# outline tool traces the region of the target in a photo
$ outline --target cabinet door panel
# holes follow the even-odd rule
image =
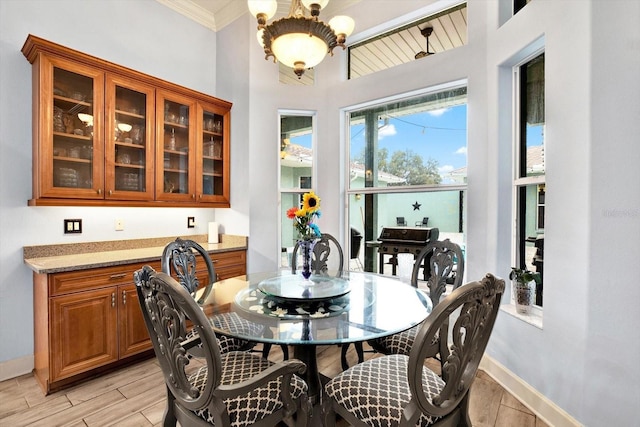
[[[115,289],[102,289],[51,298],[50,302],[51,354],[50,352],[52,370],[51,375],[51,380],[56,381],[118,360],[117,335],[117,310],[115,297]]]
[[[39,132],[37,154],[39,161],[39,175],[35,182],[39,182],[39,188],[35,189],[38,197],[59,197],[93,199],[103,199],[104,177],[102,159],[103,155],[102,116],[104,73],[100,70],[55,57],[40,56],[39,63],[38,92],[34,92],[34,101],[38,108],[37,118],[34,123],[34,131]]]
[[[196,104],[193,99],[166,91],[157,91],[156,112],[157,119],[156,138],[156,199],[166,201],[196,202],[195,188],[196,164],[196,154],[193,130],[196,124]]]
[[[197,174],[196,191],[199,202],[208,202],[229,203],[230,197],[229,172],[229,135],[230,115],[229,110],[199,102],[198,107],[199,131],[196,139],[197,153]]]
[[[154,194],[154,186],[153,165],[155,160],[153,139],[155,110],[154,97],[154,87],[126,78],[107,74],[106,81],[106,102],[105,157],[106,191],[105,198],[112,200],[153,200]]]
[[[119,310],[119,357],[123,358],[152,348],[151,341],[142,314],[137,294],[135,285],[119,286],[118,291],[120,307]]]

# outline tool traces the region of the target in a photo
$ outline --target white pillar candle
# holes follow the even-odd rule
[[[216,222],[209,222],[208,225],[208,243],[219,243],[219,224]]]

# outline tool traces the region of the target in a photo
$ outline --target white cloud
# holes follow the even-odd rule
[[[378,131],[378,139],[380,140],[387,136],[392,136],[397,134],[397,130],[393,124],[387,124],[389,125],[382,126]]]
[[[433,116],[439,117],[449,110],[449,108],[440,108],[442,109],[437,109],[428,111],[427,113]]]
[[[466,156],[467,154],[467,148],[465,145],[464,147],[460,147],[459,149],[455,151],[455,154],[461,154]]]
[[[438,169],[441,176],[449,173],[454,170],[454,167],[451,165],[443,165]]]

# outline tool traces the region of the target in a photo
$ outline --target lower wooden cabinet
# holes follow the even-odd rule
[[[152,346],[141,311],[132,274],[144,265],[150,265],[157,271],[161,271],[160,260],[152,262],[127,264],[116,266],[46,274],[34,273],[34,375],[45,393],[52,392],[91,376],[98,374],[152,353]],[[246,250],[210,254],[219,280],[235,276],[246,274]],[[198,263],[198,276],[203,284],[208,280],[205,263]]]

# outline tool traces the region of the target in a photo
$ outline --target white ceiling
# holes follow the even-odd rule
[[[421,50],[426,50],[426,41],[417,25],[412,24],[406,26],[402,31],[390,36],[376,37],[353,48],[351,60],[351,78],[371,73],[414,60],[414,55]],[[245,14],[249,13],[246,0],[155,0],[162,4],[214,31],[218,31]],[[454,7],[454,11],[442,16],[438,14],[419,24],[420,28],[431,25],[434,29],[429,41],[430,52],[437,53],[466,44],[467,34],[467,23],[466,8],[461,0],[462,6]],[[345,9],[363,0],[332,0],[321,12],[321,19],[326,22],[333,16],[343,13]],[[313,84],[313,72],[306,72],[300,81],[288,67],[280,67],[280,82],[291,84]],[[277,13],[272,20],[287,16],[291,5],[291,0],[278,0]]]
[[[215,31],[220,30],[244,14],[249,13],[246,0],[155,0],[160,3],[209,28]],[[335,0],[330,2],[327,6],[321,13],[322,19],[328,21],[328,18],[337,14],[342,10],[362,0]],[[275,18],[287,15],[291,4],[290,0],[278,0],[278,9]]]

